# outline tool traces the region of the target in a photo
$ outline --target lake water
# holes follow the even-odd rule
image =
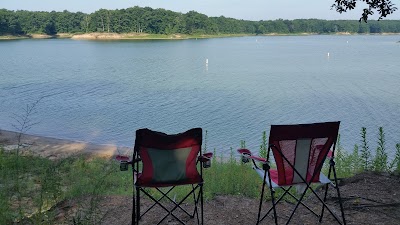
[[[248,148],[258,151],[263,131],[268,131],[271,124],[305,123],[341,120],[340,132],[342,145],[351,152],[354,144],[361,144],[360,129],[366,127],[371,150],[375,151],[379,126],[383,126],[386,134],[387,148],[393,157],[395,143],[400,143],[400,42],[400,36],[293,36],[249,37],[189,40],[127,41],[84,41],[63,39],[0,41],[0,129],[15,130],[15,115],[22,115],[25,107],[41,98],[31,119],[39,124],[32,126],[28,133],[66,139],[85,141],[104,144],[133,145],[135,130],[144,127],[169,133],[180,132],[193,127],[200,127],[208,131],[207,146],[209,150],[215,149],[222,153],[228,153],[230,147],[237,148],[244,139]]]

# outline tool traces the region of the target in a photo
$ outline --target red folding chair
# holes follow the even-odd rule
[[[136,137],[134,149],[133,160],[129,161],[126,157],[117,156],[117,160],[121,161],[121,170],[128,170],[128,165],[132,165],[134,180],[132,219],[132,224],[138,224],[143,216],[156,206],[160,207],[167,212],[157,224],[161,223],[170,215],[182,224],[186,224],[173,213],[178,209],[191,218],[197,217],[197,224],[203,224],[204,217],[203,214],[203,167],[209,167],[212,153],[201,154],[202,137],[202,128],[195,128],[182,133],[170,135],[146,129],[140,129],[136,131]],[[179,202],[167,195],[176,187],[181,185],[191,185],[191,191],[183,198]],[[150,199],[155,202],[142,213],[141,204],[141,192]],[[193,212],[189,212],[180,205],[190,196],[193,196],[194,206]],[[149,193],[149,189],[154,189],[161,193],[162,197],[157,199]],[[172,203],[173,207],[168,208],[164,203],[167,201]],[[170,187],[166,191],[161,188]],[[200,203],[200,210],[198,206]]]
[[[297,202],[293,210],[286,223],[289,223],[300,204],[310,211],[319,218],[319,222],[322,222],[324,211],[326,208],[339,224],[346,224],[343,207],[337,180],[334,158],[335,148],[340,122],[328,122],[324,123],[305,124],[291,125],[272,125],[269,138],[269,147],[266,159],[254,156],[248,149],[239,149],[238,151],[242,156],[242,160],[245,162],[252,160],[254,169],[257,173],[262,178],[263,182],[257,220],[257,224],[267,217],[270,212],[273,211],[275,224],[278,224],[277,210],[276,205],[282,200],[285,195],[289,195],[294,198]],[[328,185],[333,186],[337,192],[341,213],[341,221],[326,204]],[[302,201],[308,190],[314,194],[321,204],[321,212],[319,215]],[[269,186],[272,202],[272,207],[261,217],[262,206],[264,194],[265,185]],[[322,199],[310,185],[316,183],[326,185],[324,196]],[[293,186],[301,184],[306,187],[299,198],[289,192]],[[329,170],[327,177],[321,172],[325,159],[330,155]],[[269,156],[271,150],[276,164],[276,169],[270,168]],[[285,191],[279,198],[275,199],[275,189],[280,188]],[[329,179],[333,171],[334,183]],[[261,162],[262,168],[258,167],[256,162]]]

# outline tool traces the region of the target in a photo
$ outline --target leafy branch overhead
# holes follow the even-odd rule
[[[359,21],[364,20],[362,21],[367,22],[368,18],[369,15],[373,15],[376,10],[379,14],[379,19],[377,20],[380,20],[388,15],[393,14],[397,9],[391,1],[392,0],[335,0],[335,4],[332,5],[332,8],[336,9],[336,11],[340,13],[349,11],[355,8],[357,3],[361,1],[367,4],[368,8],[364,8],[363,11],[362,15]]]

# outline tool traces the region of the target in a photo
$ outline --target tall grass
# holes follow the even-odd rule
[[[378,131],[378,138],[376,150],[373,156],[370,149],[369,141],[367,139],[367,130],[364,126],[361,129],[361,150],[359,150],[359,146],[356,144],[352,152],[344,151],[340,144],[340,137],[338,140],[337,149],[337,154],[335,159],[336,163],[336,167],[339,177],[348,177],[360,172],[367,171],[381,173],[400,174],[400,144],[396,144],[396,150],[395,156],[392,161],[389,162],[389,159],[386,147],[385,133],[382,127],[379,127]]]

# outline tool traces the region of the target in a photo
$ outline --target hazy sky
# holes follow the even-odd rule
[[[168,10],[185,13],[192,10],[211,16],[222,16],[248,20],[261,20],[290,19],[313,18],[333,20],[334,19],[348,19],[357,20],[360,18],[363,6],[362,2],[354,11],[340,14],[335,11],[330,9],[335,0],[0,0],[0,8],[15,10],[21,9],[35,11],[61,11],[66,10],[74,12],[81,11],[81,12],[90,13],[102,8],[107,9],[121,9],[135,6],[170,9]],[[391,15],[386,19],[400,19],[400,11],[396,11],[393,15]],[[399,9],[400,7],[400,0],[391,0]],[[377,18],[376,16],[371,18]]]

